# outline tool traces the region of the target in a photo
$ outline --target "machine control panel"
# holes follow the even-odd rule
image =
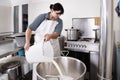
[[[69,50],[80,51],[93,51],[98,52],[99,50],[99,43],[94,43],[81,41],[65,41],[65,46],[63,47]]]

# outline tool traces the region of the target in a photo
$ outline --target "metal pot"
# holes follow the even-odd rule
[[[79,38],[79,30],[78,29],[74,29],[72,26],[71,29],[65,29],[66,32],[67,30],[67,40],[74,41],[78,40]]]
[[[59,66],[61,71],[63,75],[68,76],[73,78],[73,80],[84,80],[84,76],[86,72],[86,68],[85,64],[81,61],[77,59],[70,57],[58,57],[54,58],[54,60],[58,65]],[[44,63],[39,63],[36,68],[36,70],[37,80],[61,80],[60,75],[58,71],[52,62],[42,62]]]
[[[2,73],[7,73],[8,75],[9,80],[21,80],[22,76],[21,66],[19,61],[11,61],[9,62],[8,62],[4,64],[1,66],[2,70]]]
[[[95,38],[94,42],[99,42],[100,38],[100,29],[93,29],[94,32],[95,30]]]

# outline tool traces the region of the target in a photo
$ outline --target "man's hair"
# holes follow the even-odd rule
[[[55,11],[61,11],[60,14],[63,14],[64,13],[64,9],[62,5],[59,3],[54,3],[56,4],[52,4],[50,5],[50,9],[53,9]]]

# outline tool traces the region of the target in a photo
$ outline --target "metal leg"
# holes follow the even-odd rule
[[[34,63],[33,65],[33,69],[32,80],[37,80],[36,69],[36,67],[38,63]]]
[[[97,80],[97,76],[98,64],[98,60],[99,56],[98,58],[99,54],[100,53],[94,52],[90,52],[90,80]]]

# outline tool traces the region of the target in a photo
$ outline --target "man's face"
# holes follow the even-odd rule
[[[52,11],[52,15],[55,19],[59,18],[61,14],[60,15],[61,11],[56,11],[52,10],[51,13]]]

